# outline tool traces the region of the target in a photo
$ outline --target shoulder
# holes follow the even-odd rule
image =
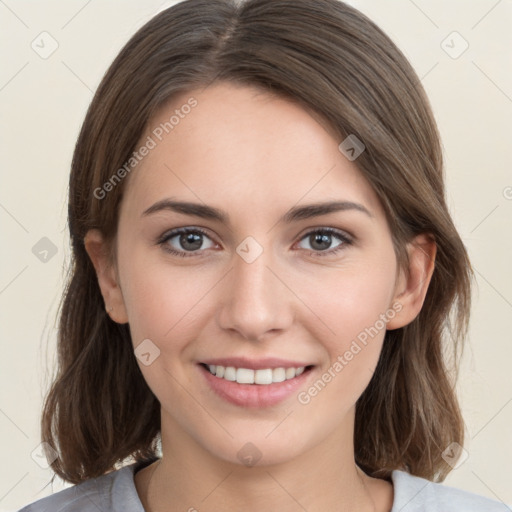
[[[486,498],[479,495],[437,483],[415,476],[403,471],[396,470],[391,473],[395,496],[391,512],[474,512],[478,511],[493,512],[507,512],[511,509],[503,503]]]
[[[119,511],[128,512],[144,512],[135,487],[133,476],[137,463],[133,463],[118,470],[96,478],[88,480],[36,501],[22,508],[19,512],[99,512]]]

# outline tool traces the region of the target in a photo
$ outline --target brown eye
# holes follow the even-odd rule
[[[158,243],[162,246],[165,251],[175,255],[184,256],[194,256],[194,253],[200,253],[202,250],[210,248],[214,245],[212,241],[211,246],[204,247],[205,239],[211,240],[205,232],[197,228],[181,228],[169,232],[159,239]]]
[[[310,247],[301,247],[307,250],[312,250],[314,254],[323,255],[320,253],[333,254],[341,250],[346,246],[351,244],[352,242],[346,235],[332,228],[323,228],[308,232],[301,240],[306,240]],[[332,245],[335,239],[338,239],[340,242],[332,248]]]

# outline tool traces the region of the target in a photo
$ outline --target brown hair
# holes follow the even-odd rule
[[[453,441],[463,445],[464,425],[453,386],[457,376],[459,352],[468,327],[472,272],[467,253],[449,214],[445,200],[442,153],[436,124],[427,98],[418,77],[399,49],[375,24],[357,10],[335,0],[186,0],[156,15],[130,39],[105,74],[89,108],[75,146],[69,185],[69,225],[72,247],[70,274],[61,305],[58,338],[58,372],[44,404],[41,435],[60,455],[50,466],[62,479],[75,483],[110,472],[129,458],[141,461],[156,457],[160,425],[160,406],[141,374],[134,355],[128,326],[115,323],[106,314],[95,271],[83,245],[86,231],[97,227],[111,242],[116,235],[119,207],[126,180],[120,182],[101,200],[95,194],[130,157],[155,111],[175,95],[222,80],[254,86],[293,100],[322,117],[339,137],[339,142],[352,133],[367,147],[355,163],[381,199],[392,233],[398,264],[407,269],[406,243],[419,233],[429,233],[437,245],[435,267],[422,310],[408,326],[387,332],[375,374],[356,405],[355,460],[369,475],[388,479],[393,468],[441,482],[452,469],[443,461],[442,452]],[[452,349],[449,365],[444,348]]]

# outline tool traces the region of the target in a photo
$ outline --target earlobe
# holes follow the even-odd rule
[[[388,322],[387,327],[388,330],[396,329],[404,326],[412,322],[420,312],[424,302],[435,266],[435,259],[437,248],[435,241],[432,236],[425,234],[420,234],[408,245],[409,263],[408,272],[402,271],[392,303],[400,303],[401,307],[400,312],[392,319]]]
[[[105,310],[114,321],[118,323],[127,323],[128,321],[121,288],[120,289],[115,267],[111,259],[108,244],[99,230],[94,229],[88,231],[84,239],[84,246],[95,269],[98,282],[105,304]]]

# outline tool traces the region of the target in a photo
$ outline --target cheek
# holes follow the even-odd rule
[[[145,380],[160,402],[178,404],[188,401],[179,384],[185,385],[190,377],[181,363],[202,328],[201,322],[205,315],[204,306],[201,300],[213,285],[207,280],[198,278],[197,272],[180,267],[175,267],[159,258],[158,262],[153,260],[146,249],[125,253],[124,266],[120,268],[120,276],[123,289],[123,297],[128,317],[132,342],[135,348],[144,340],[149,339],[159,350],[158,355],[149,365],[145,365],[141,359],[138,363]]]
[[[332,395],[332,400],[337,403],[346,402],[347,406],[354,403],[369,383],[379,358],[386,330],[386,320],[395,316],[390,304],[392,296],[395,276],[393,266],[383,264],[359,269],[355,273],[340,271],[336,280],[332,274],[323,286],[310,287],[317,291],[310,294],[312,308],[320,319],[311,323],[310,328],[315,339],[322,340],[323,347],[327,354],[326,362],[322,370],[323,381],[330,390],[325,393],[325,398]]]
[[[320,319],[318,323],[324,331],[329,333],[330,347],[343,349],[346,342],[356,337],[359,333],[376,324],[381,314],[385,314],[389,307],[392,296],[395,276],[391,266],[380,265],[380,267],[370,266],[347,270],[342,269],[338,273],[334,272],[327,276],[323,283],[317,282],[309,282],[308,302]],[[382,328],[382,322],[378,322],[377,327]]]
[[[201,299],[213,285],[208,280],[198,279],[197,273],[191,268],[187,269],[169,264],[162,260],[148,256],[147,251],[139,250],[126,255],[124,265],[121,269],[121,281],[123,285],[123,297],[128,316],[134,344],[145,338],[153,339],[159,344],[168,339],[180,337],[176,335],[187,326],[194,324],[194,318],[197,314],[198,304]]]

